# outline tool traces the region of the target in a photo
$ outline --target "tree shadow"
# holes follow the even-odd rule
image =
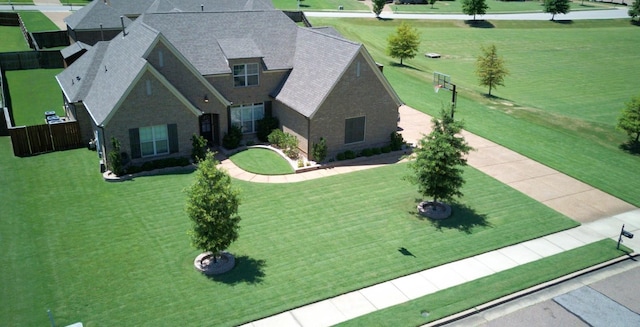
[[[619,148],[629,154],[636,155],[640,155],[640,142],[636,142],[635,140],[629,140],[629,141],[620,145]]]
[[[424,70],[405,64],[401,64],[397,62],[391,62],[390,65],[394,67],[404,68],[413,70],[421,72]]]
[[[457,203],[450,203],[452,210],[452,215],[448,218],[440,220],[431,219],[418,214],[417,209],[412,212],[417,219],[429,221],[433,227],[440,231],[444,229],[456,229],[470,235],[475,227],[489,227],[493,226],[487,221],[487,216],[484,214],[477,213],[474,209],[466,205]],[[416,203],[420,203],[423,199],[415,199]]]
[[[495,28],[495,25],[488,21],[484,20],[465,20],[464,23],[470,27],[477,28]]]
[[[376,16],[377,20],[382,21],[391,21],[395,20],[393,18],[383,17],[378,16],[377,18]]]
[[[570,25],[574,23],[573,20],[551,20],[551,22],[562,25]]]
[[[244,255],[242,256],[235,257],[235,266],[231,271],[218,275],[206,276],[211,280],[227,284],[234,285],[241,283],[252,284],[258,284],[262,282],[265,275],[263,270],[265,265],[265,260],[255,259]]]

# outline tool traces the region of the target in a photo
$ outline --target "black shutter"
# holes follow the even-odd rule
[[[141,158],[140,140],[139,133],[139,128],[129,129],[131,156],[132,159]]]
[[[177,124],[170,124],[166,127],[168,127],[169,148],[170,153],[175,153],[179,152],[179,146],[177,128]]]
[[[264,116],[267,117],[272,117],[272,103],[271,101],[267,101],[265,102],[264,103]]]

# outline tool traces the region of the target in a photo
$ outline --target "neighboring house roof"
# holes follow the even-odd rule
[[[92,48],[92,46],[84,43],[82,42],[76,42],[61,50],[60,51],[63,58],[66,59],[84,50],[88,50]]]
[[[227,54],[236,59],[247,56],[262,57],[266,69],[271,70],[291,69],[293,65],[293,58],[295,51],[295,41],[298,28],[296,24],[282,12],[277,10],[268,10],[264,11],[244,11],[217,13],[212,13],[146,14],[138,18],[146,24],[162,33],[196,68],[203,76],[230,73]]]
[[[116,29],[121,28],[120,16],[135,18],[144,13],[198,12],[202,11],[209,12],[220,12],[254,10],[273,10],[273,4],[268,0],[94,0],[86,6],[64,19],[64,20],[71,30],[95,30],[100,28],[101,23],[104,29]],[[125,26],[129,26],[131,19],[125,17]]]
[[[144,10],[135,7],[146,4],[145,9],[151,4],[153,0],[110,0],[106,1],[100,0],[95,0],[73,14],[65,18],[64,20],[68,27],[73,30],[95,30],[99,29],[101,23],[103,29],[120,29],[122,24],[119,17],[124,16],[124,22],[125,26],[129,26],[132,21],[125,16],[133,11],[139,10],[138,14]]]

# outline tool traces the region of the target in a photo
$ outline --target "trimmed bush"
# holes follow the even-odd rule
[[[179,157],[175,158],[167,158],[150,161],[148,161],[139,166],[134,166],[134,165],[127,167],[126,172],[127,174],[131,174],[158,169],[173,167],[182,167],[186,166],[190,164],[189,158],[185,157]]]
[[[288,133],[283,132],[282,130],[276,129],[271,132],[268,137],[268,141],[274,146],[281,149],[289,158],[294,159],[298,158],[298,142],[297,138],[293,135]]]
[[[205,158],[208,147],[208,142],[203,136],[199,136],[195,134],[194,133],[191,139],[192,141],[192,150],[191,159],[196,163],[204,159]]]
[[[391,147],[388,145],[383,147],[382,146],[381,151],[383,153],[387,153],[391,152]]]
[[[346,159],[345,156],[344,152],[340,152],[342,153],[338,153],[336,156],[336,160],[338,161],[342,161]]]
[[[366,148],[361,151],[361,156],[368,157],[372,156],[374,153],[373,154],[373,149],[367,148]]]
[[[345,159],[349,160],[350,159],[355,159],[357,156],[355,152],[351,150],[348,150],[344,152]]]
[[[402,149],[402,147],[405,143],[405,142],[401,134],[397,132],[392,132],[390,136],[390,143],[389,145],[392,151],[397,151]]]
[[[325,139],[321,137],[319,142],[318,143],[314,143],[312,149],[312,153],[313,159],[317,162],[321,162],[326,158],[327,154],[327,148],[326,141]]]
[[[108,154],[108,166],[110,171],[117,176],[121,176],[124,172],[124,169],[122,161],[122,157],[120,149],[120,142],[114,137],[111,138],[112,150]]]
[[[229,129],[228,133],[225,134],[223,138],[223,146],[227,149],[234,149],[240,146],[241,141],[243,136],[241,127],[237,125],[232,125]]]

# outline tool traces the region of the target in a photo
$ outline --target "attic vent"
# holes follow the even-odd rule
[[[76,80],[79,81],[81,80],[81,77],[80,76],[76,76]]]
[[[201,4],[201,9],[202,13],[204,10],[204,6],[205,5]]]

